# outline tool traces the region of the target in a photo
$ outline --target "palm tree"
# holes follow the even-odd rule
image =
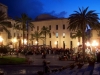
[[[34,34],[31,34],[31,40],[36,40],[37,42],[37,49],[38,51],[39,39],[43,40],[44,38],[43,36],[42,38],[42,33],[38,31],[35,31]]]
[[[75,13],[70,15],[69,18],[70,22],[69,20],[69,24],[68,29],[72,31],[79,30],[81,30],[82,34],[82,39],[83,53],[83,61],[85,58],[85,31],[88,26],[89,25],[91,29],[97,29],[99,26],[100,28],[99,24],[99,20],[98,22],[99,18],[97,14],[97,12],[96,14],[94,10],[92,10],[88,11],[88,6],[87,8],[83,9],[85,8],[80,9],[79,7],[79,12],[77,11],[75,11]]]
[[[78,30],[74,33],[75,34],[71,36],[72,39],[77,37],[78,39],[79,44],[80,43],[80,39],[82,36],[82,32],[79,30]],[[73,34],[73,33],[72,32],[72,34]]]
[[[46,47],[46,38],[47,34],[50,34],[50,31],[48,27],[43,26],[41,29],[41,33],[43,34],[45,38],[44,37],[45,41],[44,39],[45,42],[44,44]]]
[[[78,38],[78,42],[80,43],[81,42],[82,32],[79,30],[78,30],[74,33],[70,33],[75,35],[71,35],[71,37],[72,39],[77,38]],[[90,29],[87,29],[86,33],[85,31],[85,41],[89,40],[88,41],[90,40],[88,39],[90,39],[92,34]]]
[[[32,23],[32,19],[28,17],[24,12],[22,15],[21,13],[21,17],[16,19],[17,23],[15,27],[18,29],[24,30],[23,31],[23,39],[24,42],[25,33],[26,30],[27,32],[27,45],[28,43],[28,31],[29,27],[32,28],[34,28],[34,25]],[[23,41],[23,45],[24,45],[24,43]]]
[[[85,35],[85,39],[86,41],[90,41],[90,39],[92,36],[92,30],[91,29],[87,29],[87,31]]]
[[[8,34],[8,38],[11,38],[11,34],[7,28],[7,27],[10,28],[12,27],[12,25],[10,21],[8,21],[8,19],[4,12],[0,11],[0,29],[4,29]]]

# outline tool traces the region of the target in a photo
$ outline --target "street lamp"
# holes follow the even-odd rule
[[[24,40],[24,44],[26,45],[27,44],[27,40],[25,38]]]
[[[91,45],[90,44],[89,42],[86,42],[86,45],[87,47]]]
[[[91,44],[88,42],[86,42],[85,45],[87,46],[86,51],[88,53],[92,52],[91,51]]]
[[[95,39],[92,43],[93,51],[94,55],[96,51],[95,49],[98,45],[98,42],[96,42]]]
[[[0,45],[2,45],[3,39],[1,35],[0,38]]]
[[[13,48],[14,48],[17,41],[17,39],[15,38],[12,39],[13,44]]]
[[[35,44],[36,42],[36,46],[38,42],[36,40]]]
[[[23,42],[22,43],[25,45],[27,45],[27,40],[25,39],[21,41]]]
[[[58,46],[56,45],[58,45],[57,41],[55,41],[56,49]]]
[[[36,48],[38,52],[39,46],[38,48],[39,42],[38,41],[34,42],[36,43]]]
[[[97,47],[98,45],[98,44],[95,40],[92,42],[92,46]]]
[[[77,43],[78,47],[80,44],[78,41]]]

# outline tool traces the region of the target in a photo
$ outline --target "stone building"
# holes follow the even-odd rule
[[[37,17],[36,18],[32,23],[33,23],[35,27],[34,29],[30,28],[29,29],[29,36],[28,34],[29,39],[31,39],[31,33],[32,35],[35,31],[39,30],[37,31],[41,31],[41,29],[44,25],[45,26],[49,28],[51,33],[48,35],[47,36],[46,41],[46,45],[48,45],[52,47],[52,48],[56,47],[54,48],[76,48],[78,45],[78,41],[77,37],[76,39],[73,39],[70,37],[72,32],[70,32],[67,28],[67,27],[69,24],[69,20],[66,18],[57,18],[53,16],[47,14],[43,14],[41,15],[40,15]],[[3,30],[4,31],[0,32],[1,34],[0,36],[4,37],[3,38],[3,44],[6,45],[7,45],[12,42],[14,46],[12,46],[18,48],[22,43],[23,36],[21,35],[23,35],[22,31],[17,30],[12,27],[13,28],[8,28],[8,29],[10,32],[12,36],[13,37],[9,39],[8,36],[8,34]],[[93,40],[96,40],[97,41],[99,46],[100,46],[100,37],[99,35],[100,33],[95,31],[92,31],[92,36],[90,40],[91,44]],[[0,10],[2,9],[5,13],[6,11],[6,16],[7,14],[7,8],[8,10],[7,6],[4,5],[0,3]],[[33,46],[31,45],[36,45],[36,40],[32,40],[28,40],[28,45]],[[15,20],[11,19],[7,19],[10,21],[11,21],[11,22],[14,27],[14,24],[16,24]],[[39,40],[39,45],[43,45],[43,40]],[[18,40],[15,42],[11,40],[13,39],[15,38]],[[79,43],[82,44],[82,41]]]

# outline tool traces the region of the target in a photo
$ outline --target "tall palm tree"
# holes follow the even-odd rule
[[[0,28],[5,30],[8,34],[8,38],[11,38],[11,34],[7,28],[11,28],[12,26],[12,25],[10,21],[8,21],[8,19],[4,12],[0,11]]]
[[[87,31],[85,35],[85,39],[86,41],[90,41],[90,39],[92,36],[92,30],[91,29],[87,29]]]
[[[79,30],[78,30],[74,33],[75,34],[71,36],[72,39],[77,37],[78,39],[79,44],[80,43],[80,39],[82,36],[82,32]],[[73,33],[72,32],[72,34],[73,34]]]
[[[38,51],[39,39],[43,40],[44,38],[43,36],[42,38],[42,33],[38,31],[35,31],[34,34],[31,34],[31,40],[36,40],[37,42],[37,49]]]
[[[81,42],[82,32],[79,30],[78,30],[74,33],[70,33],[75,35],[71,35],[71,37],[72,39],[77,38],[78,38],[78,42],[80,43]],[[85,31],[85,41],[89,41],[90,37],[91,39],[92,34],[90,29],[87,29],[86,33]]]
[[[27,45],[28,43],[28,29],[29,27],[34,28],[34,25],[32,23],[32,19],[28,17],[24,12],[22,15],[21,13],[21,17],[16,19],[17,23],[15,27],[18,29],[19,29],[23,30],[23,41],[24,41],[25,33],[26,30],[27,32]],[[24,42],[23,43],[24,46]]]
[[[46,47],[46,38],[47,34],[50,34],[50,31],[48,27],[43,26],[41,29],[41,33],[43,34],[45,38],[44,37],[45,41],[44,39],[45,42],[44,44]]]
[[[80,29],[82,33],[82,39],[83,53],[83,61],[85,58],[85,30],[88,26],[89,25],[91,29],[97,29],[99,26],[100,28],[99,24],[99,20],[98,22],[99,18],[97,14],[97,12],[96,14],[94,10],[92,10],[88,11],[88,6],[87,8],[83,9],[85,8],[80,9],[79,7],[79,11],[75,11],[75,13],[70,15],[69,18],[70,22],[69,20],[69,24],[68,29],[72,31],[79,30]]]

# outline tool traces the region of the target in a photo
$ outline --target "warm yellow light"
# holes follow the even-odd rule
[[[90,43],[88,42],[87,41],[86,46],[90,46]]]
[[[3,39],[0,35],[0,42],[4,41],[3,40]]]
[[[39,42],[36,41],[35,43],[37,44]]]
[[[25,38],[24,40],[24,44],[27,44],[27,40]],[[23,39],[22,42],[23,44]]]
[[[77,43],[78,47],[80,44],[78,41]]]
[[[95,39],[92,43],[92,46],[98,46],[98,42],[95,41]]]
[[[16,37],[15,39],[14,37],[12,40],[13,43],[16,43],[17,41]]]
[[[57,45],[57,42],[55,40],[55,45]]]
[[[24,44],[27,44],[27,40],[25,38],[24,40]]]

